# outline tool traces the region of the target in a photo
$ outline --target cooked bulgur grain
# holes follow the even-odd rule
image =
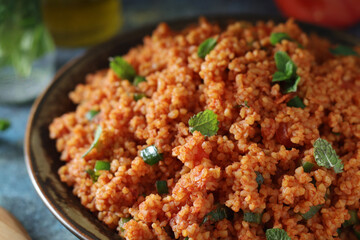
[[[82,204],[98,215],[99,219],[128,239],[266,239],[265,230],[272,228],[284,229],[292,240],[339,239],[338,230],[350,217],[349,210],[355,210],[359,216],[360,182],[360,60],[358,56],[334,56],[327,50],[331,45],[327,40],[304,33],[292,20],[276,25],[272,22],[260,22],[254,25],[244,22],[231,23],[225,30],[200,18],[199,24],[178,32],[173,31],[165,24],[160,24],[153,34],[144,38],[144,44],[132,49],[123,57],[142,79],[134,84],[117,76],[111,68],[87,75],[85,84],[79,84],[69,97],[78,105],[76,110],[55,119],[50,126],[50,137],[57,140],[56,146],[66,164],[59,169],[60,179],[73,187],[73,191],[81,200]],[[301,79],[296,92],[282,94],[280,82],[272,83],[272,76],[277,70],[273,55],[280,51],[285,52],[297,67],[296,73]],[[329,141],[344,165],[343,172],[336,174],[332,168],[319,167],[315,162],[313,143],[320,137]],[[190,134],[188,122],[191,117],[206,109],[212,110],[217,116],[219,127],[216,135],[207,137],[196,131]],[[162,159],[151,167],[141,158],[141,151],[151,145],[155,146]],[[86,170],[93,169],[97,160],[110,162],[110,170],[100,170],[98,180],[93,182]],[[203,59],[198,56],[198,46],[208,38],[216,39],[216,45]],[[211,219],[202,224],[204,217],[221,205],[233,214]],[[94,133],[98,126],[103,127],[99,142],[86,156],[82,157],[94,140]],[[244,221],[244,211],[262,215],[260,224]],[[276,32],[286,33],[290,37],[272,45],[269,36]],[[286,103],[296,95],[304,102],[305,108],[289,107]],[[169,193],[158,195],[155,183],[161,180],[167,183]],[[341,229],[341,239],[351,239],[352,228]],[[310,172],[304,172],[302,162],[314,163]],[[91,119],[86,118],[88,111],[100,111]],[[316,209],[309,219],[302,217],[311,209]],[[133,97],[137,92],[146,96],[136,101]],[[122,218],[132,218],[124,224]],[[259,185],[259,175],[263,182]]]

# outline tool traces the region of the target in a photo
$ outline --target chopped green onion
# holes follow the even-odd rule
[[[322,207],[322,205],[319,205],[315,206],[311,206],[309,211],[303,214],[299,214],[306,220],[308,220],[312,218]]]
[[[104,170],[105,170],[109,171],[110,169],[110,162],[104,161],[96,161],[95,166],[95,171]]]
[[[138,86],[139,83],[147,81],[146,80],[146,78],[142,76],[136,76],[134,79],[133,85]]]
[[[287,104],[288,107],[293,107],[300,108],[304,109],[306,106],[301,99],[297,96],[295,96],[295,97],[288,101]]]
[[[337,46],[337,47],[329,49],[330,52],[334,55],[351,56],[351,55],[354,56],[359,56],[359,54],[352,48],[348,46],[340,45]]]
[[[329,142],[324,139],[319,138],[315,141],[314,146],[314,155],[316,163],[320,166],[326,167],[328,169],[333,167],[335,173],[341,173],[343,170],[344,165]]]
[[[158,192],[160,195],[162,194],[166,194],[170,193],[168,191],[167,181],[161,180],[157,181],[156,182],[156,188]]]
[[[99,172],[95,172],[93,169],[89,169],[85,171],[87,172],[85,173],[89,173],[88,174],[91,178],[93,182],[96,182],[97,181],[99,176],[100,176],[100,173]]]
[[[343,227],[347,227],[358,224],[359,223],[358,214],[357,216],[357,211],[355,210],[350,210],[348,211],[350,215],[350,219],[345,221],[343,224]]]
[[[255,223],[260,224],[262,220],[262,213],[245,212],[244,215],[244,221],[252,223]]]
[[[95,110],[91,110],[87,112],[85,116],[89,121],[90,121],[101,111]]]
[[[314,164],[310,162],[304,162],[302,166],[304,170],[304,172],[308,173],[311,172],[311,171],[314,166]]]
[[[256,171],[255,170],[256,176],[256,181],[258,185],[258,188],[259,190],[261,186],[264,182],[264,178],[260,172]]]
[[[4,131],[10,127],[11,125],[10,121],[6,119],[0,119],[0,131]]]
[[[276,33],[272,33],[270,36],[270,42],[272,45],[276,45],[276,43],[280,43],[281,41],[287,39],[285,40],[293,41],[293,39],[286,33],[282,32],[278,32]]]
[[[95,133],[94,139],[91,145],[87,151],[82,155],[82,159],[83,158],[94,148],[95,148],[98,143],[99,140],[102,132],[102,127],[99,125],[96,130]]]
[[[189,130],[192,134],[195,131],[199,131],[202,135],[210,137],[216,134],[219,128],[218,125],[219,125],[219,121],[217,120],[217,116],[212,110],[206,109],[206,110],[195,115],[191,118],[190,118],[188,122],[189,126]]]
[[[147,96],[143,93],[134,93],[133,97],[135,101],[137,101],[144,97],[145,97]]]
[[[153,165],[157,163],[161,160],[162,160],[162,154],[159,154],[157,149],[155,145],[152,145],[148,147],[142,150],[141,150],[140,154],[144,162],[152,166]]]
[[[125,59],[119,56],[112,58],[110,58],[110,68],[114,71],[117,76],[124,80],[128,80],[132,83],[136,75],[136,72],[132,65],[128,63]]]
[[[226,219],[230,219],[231,217],[231,213],[232,213],[230,209],[224,205],[219,205],[221,204],[217,205],[216,209],[215,209],[207,214],[205,216],[200,226],[205,223],[209,221],[211,221],[215,222],[220,221],[226,218]]]
[[[119,227],[121,232],[122,232],[126,229],[123,228],[125,224],[125,223],[129,222],[132,218],[130,217],[128,218],[120,218],[119,223]]]
[[[266,240],[291,240],[291,238],[290,238],[285,230],[277,228],[273,228],[271,229],[267,229],[266,232]]]
[[[207,54],[212,50],[213,50],[217,43],[217,39],[213,38],[208,38],[199,45],[198,52],[198,56],[203,59],[204,59]]]

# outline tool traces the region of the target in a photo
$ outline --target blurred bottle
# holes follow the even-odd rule
[[[122,8],[120,0],[42,0],[42,10],[44,20],[55,41],[56,45],[64,47],[77,47],[90,46],[104,41],[115,35],[119,30],[122,24]]]

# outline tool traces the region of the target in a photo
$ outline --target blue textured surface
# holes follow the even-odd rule
[[[60,224],[45,206],[35,191],[31,183],[26,170],[23,154],[23,141],[26,124],[31,105],[31,103],[27,103],[22,105],[16,105],[0,106],[0,117],[8,118],[12,124],[11,128],[4,132],[0,132],[0,206],[4,207],[14,214],[24,226],[33,239],[75,239],[77,238]],[[203,1],[184,0],[170,1],[144,1],[123,0],[124,20],[124,30],[130,29],[145,24],[187,16],[191,16],[214,13],[251,13],[273,15],[280,14],[271,0],[252,0],[248,1],[230,0],[217,1],[213,0]],[[84,51],[80,49],[74,50],[67,50],[59,49],[57,63],[59,67],[68,59]],[[360,25],[349,29],[349,32],[360,36]]]

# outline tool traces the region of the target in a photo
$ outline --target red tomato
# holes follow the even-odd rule
[[[288,17],[293,17],[301,21],[313,23],[319,25],[331,27],[346,27],[354,24],[360,21],[360,0],[275,0],[278,6],[284,14]]]

